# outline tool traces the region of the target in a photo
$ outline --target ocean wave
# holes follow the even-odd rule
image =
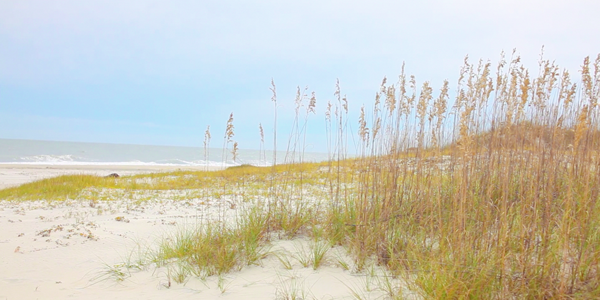
[[[253,166],[262,167],[268,167],[273,165],[272,162],[268,162],[263,160],[248,160],[241,163],[242,164],[248,164]]]
[[[202,161],[188,162],[184,163],[180,160],[173,162],[169,160],[157,162],[144,162],[136,160],[135,161],[117,162],[101,162],[79,161],[64,157],[61,158],[57,157],[52,157],[42,158],[41,155],[37,158],[31,157],[15,162],[0,162],[3,164],[12,164],[19,165],[17,164],[34,165],[44,165],[81,166],[89,165],[108,166],[183,166],[201,167],[205,166],[212,167],[228,167],[240,165],[239,163],[228,163],[213,161]]]
[[[189,161],[181,159],[162,159],[164,160],[159,160],[154,163],[160,164],[177,165],[197,165],[204,162],[190,161]],[[213,162],[211,163],[215,163],[217,162]]]
[[[234,166],[238,166],[243,164],[247,164],[255,166],[263,167],[268,166],[272,166],[272,162],[267,162],[263,160],[238,160],[234,162],[230,160],[226,162],[216,161],[211,161],[197,160],[191,161],[180,159],[164,159],[166,160],[161,160],[154,162],[161,165],[175,165],[198,166],[207,166],[205,165],[214,166],[223,166],[227,167]]]
[[[140,145],[112,144],[65,142],[8,140],[0,139],[0,163],[24,164],[61,165],[143,165],[155,166],[159,165],[172,166],[204,166],[227,167],[247,164],[257,166],[272,166],[274,163],[269,153],[252,150],[240,149],[235,161],[221,149],[209,149],[209,153],[204,152],[199,148],[187,147]],[[307,153],[303,161],[319,161],[328,159],[327,154],[313,154]],[[283,163],[286,154],[279,151],[277,155],[279,159],[277,163]],[[2,141],[10,147],[3,147]]]
[[[30,156],[20,157],[21,162],[36,163],[67,163],[76,162],[79,158],[73,155],[33,155],[35,156]]]

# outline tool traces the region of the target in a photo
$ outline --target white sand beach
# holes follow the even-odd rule
[[[211,276],[205,279],[191,276],[181,283],[173,281],[178,269],[170,267],[157,267],[147,261],[147,254],[157,248],[161,241],[186,228],[192,228],[199,222],[216,217],[221,213],[233,218],[244,205],[233,206],[220,200],[177,201],[170,199],[178,191],[167,191],[148,201],[134,201],[130,199],[114,199],[96,202],[72,200],[57,202],[39,201],[13,202],[0,199],[0,299],[226,299],[293,299],[355,299],[357,294],[364,299],[385,299],[386,292],[379,287],[386,277],[377,266],[369,272],[372,276],[339,267],[339,260],[345,261],[352,267],[352,261],[341,247],[332,248],[328,253],[324,265],[316,270],[304,267],[293,257],[294,253],[306,246],[307,241],[301,238],[272,242],[270,252],[288,253],[292,269],[286,268],[275,255],[269,255],[258,263],[221,276]],[[172,171],[180,168],[144,166],[67,166],[33,165],[0,165],[0,188],[64,174],[95,174],[104,176],[114,172],[124,175],[149,172]]]

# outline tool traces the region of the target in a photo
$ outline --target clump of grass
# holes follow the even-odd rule
[[[325,257],[328,251],[331,249],[331,245],[325,241],[313,241],[310,245],[311,260],[311,264],[313,269],[316,270],[325,262]]]
[[[278,279],[279,283],[276,290],[276,299],[281,300],[290,300],[315,299],[314,295],[307,290],[305,283],[300,277],[293,274],[286,276],[278,275]]]
[[[121,264],[112,265],[104,264],[104,268],[100,271],[92,278],[90,280],[93,284],[107,280],[111,280],[117,282],[122,282],[131,276],[127,268]]]
[[[233,270],[238,270],[245,265],[252,264],[265,257],[268,251],[266,240],[266,218],[255,207],[241,217],[236,226],[232,227],[217,223],[206,223],[192,231],[181,231],[169,241],[165,241],[159,248],[153,260],[159,265],[167,264],[175,259],[179,263],[187,265],[194,269],[193,273],[203,277],[224,274]]]
[[[172,243],[165,243],[161,245],[156,260],[159,265],[165,264],[171,260],[176,259],[188,264],[196,269],[196,274],[205,274],[204,276],[216,275],[228,272],[240,265],[238,261],[242,254],[242,249],[240,243],[230,231],[221,232],[220,228],[213,225],[207,225],[201,230],[192,234],[188,233],[182,233],[176,237]]]
[[[284,269],[289,270],[293,269],[293,265],[290,259],[290,253],[288,253],[284,251],[278,251],[278,252],[271,253],[276,256],[276,257],[284,268]]]

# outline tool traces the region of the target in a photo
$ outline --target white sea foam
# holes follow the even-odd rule
[[[193,160],[192,161],[174,158],[175,159],[164,159],[156,161],[146,161],[146,162],[138,160],[122,161],[111,161],[107,162],[89,161],[84,158],[73,155],[36,155],[21,157],[16,161],[12,162],[2,162],[8,164],[25,164],[58,165],[99,165],[103,166],[111,165],[134,166],[187,166],[200,167],[204,166],[215,167],[227,167],[236,166],[244,164],[249,164],[255,166],[271,166],[272,163],[261,160],[250,160],[233,162],[231,161],[227,162],[215,161]]]
[[[211,161],[207,162],[190,163],[186,164],[180,163],[168,163],[146,162],[137,161],[119,162],[98,162],[76,161],[61,161],[41,160],[39,161],[31,161],[9,162],[2,162],[2,164],[12,164],[19,165],[17,164],[32,165],[88,165],[109,166],[113,165],[120,166],[196,166],[200,167],[204,166],[215,167],[227,167],[239,165],[240,164],[227,163]]]
[[[32,156],[28,156],[22,157],[19,159],[23,162],[40,163],[56,163],[69,162],[73,162],[77,161],[77,157],[73,155],[36,155]]]

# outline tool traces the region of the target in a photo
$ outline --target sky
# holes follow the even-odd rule
[[[234,138],[242,149],[257,149],[261,147],[259,124],[264,128],[266,149],[273,149],[274,109],[270,87],[273,79],[277,93],[277,136],[279,149],[285,146],[294,117],[294,100],[298,86],[316,94],[316,114],[308,117],[307,151],[326,152],[325,107],[327,101],[334,101],[336,79],[340,82],[341,92],[347,96],[352,117],[356,117],[362,105],[372,103],[383,77],[396,82],[404,62],[407,74],[415,74],[418,84],[428,80],[437,92],[446,78],[454,88],[465,55],[475,62],[480,59],[496,62],[502,50],[509,53],[516,49],[524,64],[537,74],[537,63],[543,46],[545,56],[576,75],[586,55],[595,58],[599,54],[600,0],[519,0],[327,1],[236,1],[230,0],[172,1],[132,0],[124,1],[0,0],[0,138],[184,146],[203,146],[205,129],[210,125],[211,147],[222,147],[228,118],[233,112]]]

